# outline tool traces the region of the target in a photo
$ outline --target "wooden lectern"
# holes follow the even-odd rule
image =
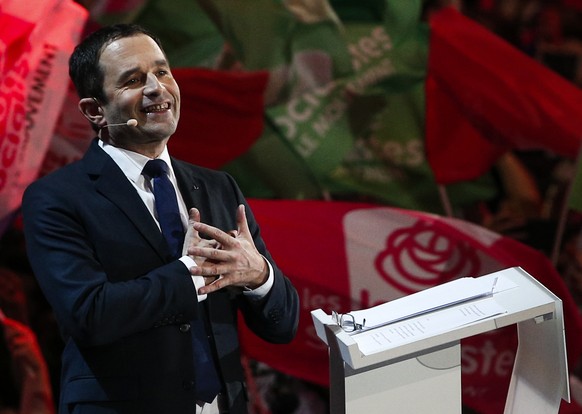
[[[351,312],[356,318],[368,316],[375,320],[373,325],[367,322],[362,329],[351,332],[334,317],[319,309],[311,311],[317,334],[329,347],[330,367],[330,401],[332,414],[372,414],[377,413],[422,414],[461,414],[461,339],[517,323],[519,343],[505,406],[504,414],[557,414],[562,399],[570,401],[562,305],[562,301],[520,267],[514,267],[476,278],[462,278],[482,286],[480,294],[463,296],[439,303],[444,293],[456,286],[439,286],[398,299],[368,310]],[[458,290],[461,295],[466,291],[464,287]]]

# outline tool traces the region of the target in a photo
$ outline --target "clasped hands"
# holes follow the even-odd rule
[[[244,205],[239,205],[236,214],[237,229],[227,232],[201,222],[199,210],[192,208],[189,212],[189,222],[184,244],[183,253],[193,258],[198,265],[189,269],[192,276],[203,276],[206,284],[197,292],[201,295],[211,293],[228,286],[245,287],[254,289],[262,285],[268,279],[268,267],[264,258],[257,250],[248,226]],[[200,238],[200,234],[207,235],[209,239]]]

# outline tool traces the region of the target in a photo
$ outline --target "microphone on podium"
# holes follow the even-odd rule
[[[129,119],[127,122],[123,123],[109,124],[102,127],[101,128],[101,129],[110,127],[115,126],[126,126],[135,127],[138,125],[138,121],[137,120],[132,118],[133,119]]]

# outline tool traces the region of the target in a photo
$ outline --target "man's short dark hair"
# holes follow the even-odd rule
[[[153,39],[163,51],[160,40],[153,34],[143,27],[135,24],[116,24],[101,28],[87,36],[74,50],[69,60],[69,74],[76,88],[79,98],[94,97],[101,103],[108,103],[103,89],[104,75],[103,68],[100,67],[99,62],[102,52],[109,44],[121,38],[130,37],[141,34],[145,34]]]

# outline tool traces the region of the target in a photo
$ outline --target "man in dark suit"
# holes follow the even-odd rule
[[[86,38],[75,50],[70,60],[70,74],[80,96],[79,108],[99,134],[82,159],[30,184],[22,201],[28,256],[40,285],[53,308],[66,343],[63,353],[59,413],[154,413],[159,414],[246,413],[246,396],[237,335],[237,317],[240,313],[248,327],[267,342],[286,343],[293,339],[298,325],[299,302],[296,290],[274,263],[259,233],[259,228],[234,180],[227,174],[194,166],[169,157],[166,145],[177,126],[180,110],[180,93],[158,39],[143,29],[133,25],[117,25],[101,29]],[[151,159],[165,160],[168,181],[176,188],[181,237],[185,237],[173,252],[175,240],[164,238],[164,221],[158,201],[156,174],[142,171]],[[200,375],[201,367],[210,361],[210,374]],[[218,387],[209,387],[214,371],[217,375]],[[210,358],[204,358],[203,348],[210,345]]]

